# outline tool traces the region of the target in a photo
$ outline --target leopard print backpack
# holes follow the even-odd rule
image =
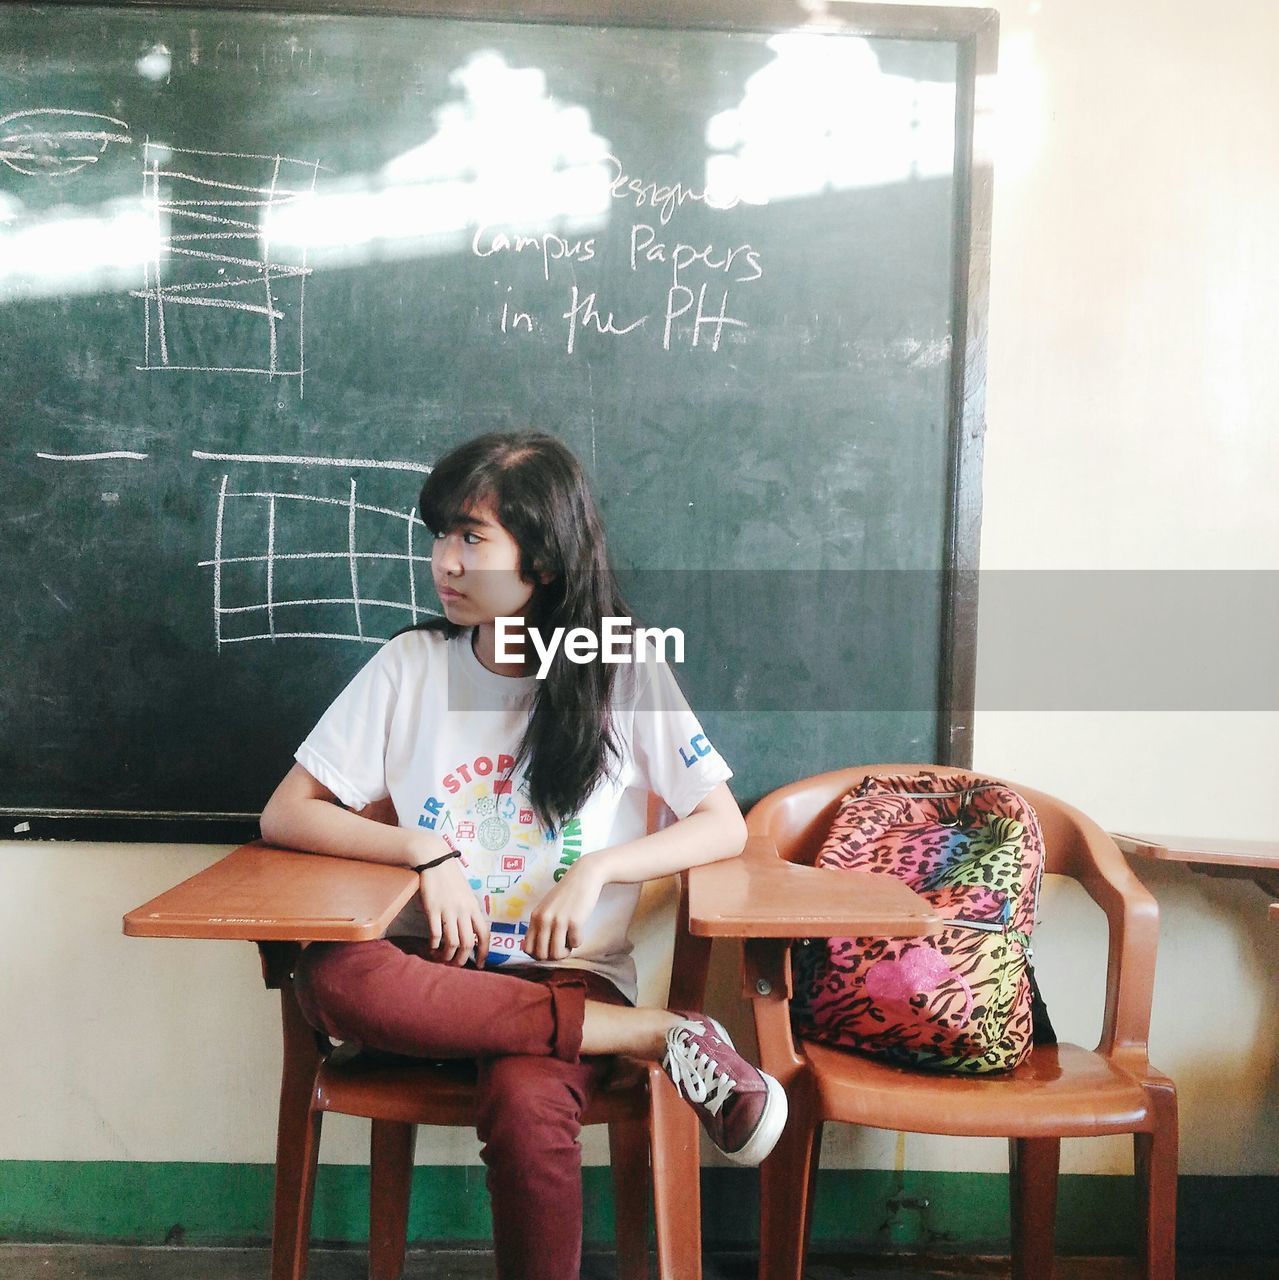
[[[924,897],[945,923],[941,933],[925,938],[831,938],[795,946],[793,1021],[801,1037],[867,1052],[903,1066],[961,1073],[985,1073],[1015,1068],[1032,1048],[1032,1002],[1040,1009],[1030,966],[1030,943],[1043,869],[1043,842],[1037,818],[1028,801],[1003,784],[968,774],[940,777],[934,772],[866,778],[843,798],[816,865],[895,875]],[[1050,1026],[1039,1040],[1052,1038]]]

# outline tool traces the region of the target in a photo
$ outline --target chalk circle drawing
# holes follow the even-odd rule
[[[0,118],[0,161],[21,174],[37,177],[64,177],[76,173],[99,160],[111,143],[130,144],[132,139],[128,123],[113,117],[98,113],[60,108],[33,108],[14,112]]]
[[[142,370],[187,371],[265,375],[269,378],[297,378],[301,393],[305,369],[304,335],[306,244],[296,245],[292,255],[278,253],[272,243],[272,219],[280,209],[313,197],[319,162],[296,160],[284,156],[174,148],[147,140],[143,144],[143,205],[155,216],[155,256],[144,268],[144,287],[130,293],[145,302]]]
[[[381,644],[402,627],[437,613],[418,597],[418,572],[430,563],[430,539],[415,509],[396,509],[358,500],[355,477],[343,497],[316,492],[288,492],[277,486],[232,485],[230,472],[223,474],[216,492],[213,557],[198,564],[213,571],[213,621],[216,646],[254,641],[316,639]],[[428,472],[431,468],[384,462],[374,466]],[[293,459],[315,465],[339,465],[344,459]],[[221,455],[229,460],[290,461],[284,458],[250,459],[241,455]],[[221,456],[203,453],[196,456],[212,459]]]

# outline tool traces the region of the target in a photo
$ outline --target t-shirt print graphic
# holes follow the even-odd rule
[[[581,820],[571,818],[559,828],[541,826],[530,800],[526,778],[513,785],[510,779],[476,779],[455,791],[439,818],[437,830],[446,843],[460,852],[462,865],[490,923],[489,967],[526,962],[530,959],[523,947],[532,911],[581,855]]]

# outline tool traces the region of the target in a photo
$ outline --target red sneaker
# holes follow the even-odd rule
[[[725,1029],[713,1018],[700,1014],[681,1014],[682,1021],[668,1032],[663,1066],[679,1093],[692,1105],[712,1142],[735,1164],[754,1166],[766,1158],[782,1133],[787,1115],[787,1098],[780,1083],[747,1061],[736,1051]]]

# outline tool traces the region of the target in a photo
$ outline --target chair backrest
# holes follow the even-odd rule
[[[860,766],[818,774],[783,787],[762,799],[747,816],[751,835],[767,835],[775,841],[780,855],[788,861],[810,865],[814,864],[837,809],[839,798],[865,777],[891,775],[929,770],[943,777],[975,771],[951,766],[915,763]],[[1045,843],[1045,872],[1078,877],[1080,869],[1079,846],[1086,830],[1101,835],[1099,827],[1076,809],[1046,793],[1005,779],[998,779],[1025,797],[1037,813]]]
[[[1044,872],[1076,878],[1106,915],[1109,927],[1106,1004],[1098,1050],[1108,1055],[1121,1051],[1145,1058],[1150,1017],[1158,933],[1158,907],[1152,895],[1141,884],[1110,837],[1094,821],[1075,808],[1041,791],[999,778],[1031,803],[1039,819],[1045,847]],[[971,770],[915,763],[883,764],[838,770],[800,780],[761,799],[746,816],[750,835],[770,837],[785,860],[811,865],[816,859],[837,807],[838,799],[864,777],[932,770],[944,777]],[[775,1031],[790,1045],[788,1018],[782,1016]],[[761,1005],[756,1005],[758,1026]]]

